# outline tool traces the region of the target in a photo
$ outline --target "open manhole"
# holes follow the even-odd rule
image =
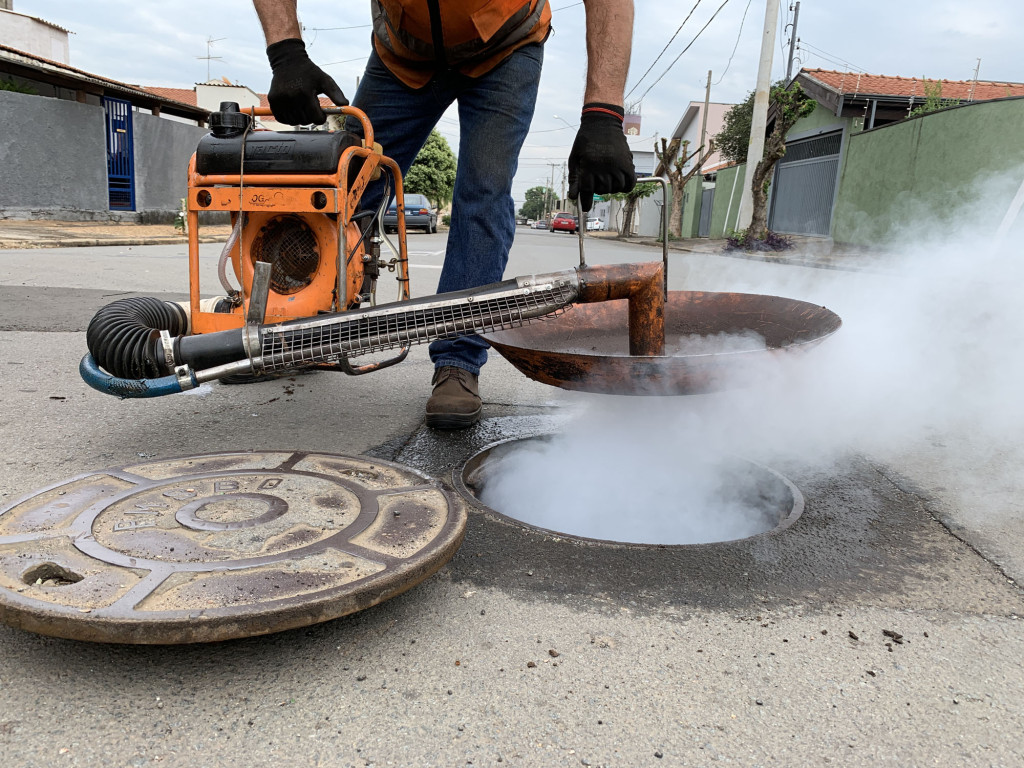
[[[274,632],[329,620],[378,604],[420,583],[449,560],[462,542],[467,517],[465,503],[437,481],[410,468],[380,460],[313,453],[249,452],[199,456],[145,463],[82,475],[42,490],[0,510],[0,622],[43,634],[89,641],[158,644],[215,641]]]
[[[733,541],[777,532],[789,527],[803,512],[804,500],[797,486],[773,469],[733,455],[690,457],[668,473],[658,472],[645,477],[601,467],[565,472],[565,461],[556,455],[560,448],[551,435],[512,438],[488,446],[470,458],[454,478],[461,493],[499,516],[556,535],[602,542],[665,546]]]

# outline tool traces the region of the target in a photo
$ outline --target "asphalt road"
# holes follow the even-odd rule
[[[871,765],[1014,766],[1024,764],[1024,647],[1019,456],[1015,441],[997,432],[939,416],[930,387],[947,399],[958,392],[917,376],[916,325],[886,314],[885,297],[914,285],[913,275],[818,270],[705,255],[672,254],[670,288],[774,293],[827,304],[845,318],[845,328],[792,369],[771,372],[734,395],[636,405],[566,394],[527,380],[495,355],[482,376],[486,421],[466,433],[434,434],[421,426],[432,366],[421,347],[399,366],[364,378],[322,374],[146,401],[118,401],[88,389],[77,376],[86,324],[97,307],[126,294],[184,295],[185,261],[180,246],[0,251],[0,437],[5,445],[0,504],[78,473],[173,456],[252,449],[321,451],[394,460],[448,481],[474,452],[495,440],[543,431],[549,418],[597,421],[639,406],[646,432],[623,427],[618,439],[655,444],[670,432],[685,443],[690,434],[718,435],[789,477],[806,498],[803,516],[781,534],[725,544],[663,548],[587,544],[519,526],[474,506],[464,544],[451,562],[422,585],[373,609],[314,627],[219,644],[177,647],[107,646],[47,638],[0,625],[0,762],[1,766],[454,766]],[[506,275],[569,269],[579,261],[575,237],[520,230]],[[445,234],[409,236],[414,291],[432,293],[442,263]],[[591,263],[651,260],[659,251],[591,238],[586,247]],[[203,273],[212,294],[218,245],[204,246]],[[626,503],[622,515],[646,515],[649,505]],[[607,481],[643,486],[642,474]]]

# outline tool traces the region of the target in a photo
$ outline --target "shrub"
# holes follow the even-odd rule
[[[732,231],[727,238],[726,251],[734,250],[772,252],[784,251],[793,248],[793,243],[791,239],[770,230],[766,231],[765,239],[758,239],[750,236],[747,230]]]

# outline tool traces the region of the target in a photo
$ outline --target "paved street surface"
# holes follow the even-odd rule
[[[892,294],[905,296],[917,279],[901,270],[822,269],[676,251],[671,255],[670,288],[776,293],[827,305],[844,317],[844,329],[802,360],[799,377],[765,376],[739,401],[712,396],[631,406],[597,396],[571,395],[528,380],[495,354],[481,377],[485,422],[465,433],[433,434],[421,424],[432,369],[423,347],[397,367],[361,378],[325,373],[144,401],[119,401],[90,390],[77,376],[86,325],[96,308],[125,295],[183,298],[188,289],[184,245],[0,249],[0,437],[5,445],[0,504],[78,473],[167,457],[248,449],[320,451],[395,460],[447,480],[475,450],[547,418],[633,407],[659,409],[666,430],[732,413],[721,432],[800,487],[807,505],[801,519],[780,534],[727,544],[658,548],[582,543],[522,527],[474,507],[464,544],[451,562],[425,583],[374,609],[306,629],[212,645],[173,647],[105,646],[41,637],[0,625],[0,767],[50,766],[649,766],[772,765],[1018,766],[1024,764],[1024,598],[1024,516],[1019,447],[981,414],[969,425],[955,419],[956,409],[973,407],[940,365],[942,348],[917,343],[928,331],[911,324],[904,335],[884,326]],[[578,260],[576,238],[521,229],[506,275],[572,268]],[[414,233],[409,238],[415,293],[431,293],[437,284],[446,236]],[[654,260],[657,249],[591,238],[587,252],[591,263]],[[203,245],[204,293],[215,293],[218,244]],[[918,358],[940,373],[919,378]],[[650,431],[623,440],[658,441]]]

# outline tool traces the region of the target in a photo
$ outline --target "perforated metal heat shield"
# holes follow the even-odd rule
[[[316,319],[296,321],[263,328],[261,341],[263,369],[271,371],[335,362],[345,358],[441,339],[517,328],[532,320],[559,314],[576,299],[580,287],[575,271],[506,281],[489,287],[402,302],[377,308],[360,309]]]

